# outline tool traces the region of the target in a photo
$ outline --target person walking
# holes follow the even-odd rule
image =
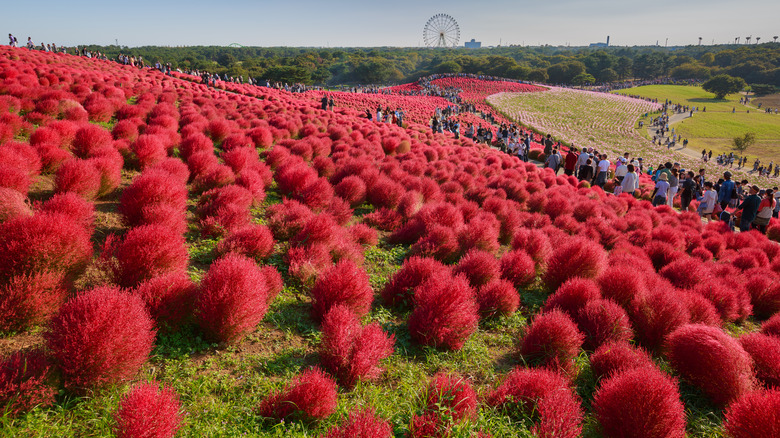
[[[675,167],[671,171],[671,176],[668,181],[670,185],[669,192],[667,199],[667,206],[673,207],[674,198],[677,193],[679,189],[679,184],[678,171]]]
[[[665,204],[668,195],[668,191],[670,186],[668,182],[667,173],[662,173],[658,176],[658,180],[656,183],[655,188],[651,197],[653,207]]]
[[[572,176],[574,174],[578,160],[578,156],[577,155],[572,148],[570,148],[565,158],[564,171],[565,175]]]
[[[696,183],[694,180],[695,175],[693,171],[687,171],[687,178],[683,181],[682,186],[682,191],[680,195],[681,211],[688,211],[689,205],[693,198],[694,192],[696,188]]]
[[[718,193],[718,201],[721,206],[721,208],[725,210],[729,203],[732,199],[736,199],[736,188],[735,183],[731,179],[732,175],[728,170],[724,174],[724,182],[720,186]]]
[[[745,232],[750,230],[752,222],[755,220],[761,203],[761,198],[758,196],[759,190],[758,186],[754,185],[750,187],[750,193],[741,204],[736,207],[737,211],[742,210],[742,214],[740,222],[740,231]]]
[[[714,210],[717,200],[717,194],[713,187],[713,183],[709,181],[704,183],[704,192],[699,199],[700,203],[697,211],[701,217],[713,214]]]
[[[620,183],[623,192],[633,196],[638,187],[639,178],[635,170],[636,170],[633,164],[630,164],[626,166],[627,168],[627,173],[622,179]]]
[[[752,224],[758,228],[761,233],[765,234],[770,220],[771,220],[776,203],[776,201],[773,195],[773,190],[767,189],[762,200],[761,200],[756,217],[753,221]]]
[[[596,184],[597,185],[603,188],[607,180],[607,176],[609,169],[611,163],[607,159],[607,155],[602,153],[601,159],[598,163],[598,173],[597,177]]]

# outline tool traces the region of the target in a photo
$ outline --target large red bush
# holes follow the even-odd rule
[[[667,335],[677,328],[689,322],[690,318],[686,302],[679,299],[667,290],[661,289],[652,289],[634,298],[628,309],[629,316],[637,339],[639,343],[650,350],[655,350],[661,347]]]
[[[173,438],[181,428],[184,417],[180,400],[174,390],[166,386],[160,387],[157,382],[137,385],[122,399],[114,416],[116,423],[115,430],[118,438]]]
[[[32,215],[32,211],[26,196],[23,194],[13,189],[2,187],[0,187],[0,223],[12,219],[16,217]]]
[[[629,341],[633,336],[633,332],[629,318],[625,310],[611,300],[599,299],[590,301],[581,309],[575,319],[581,331],[585,336],[584,347],[588,350],[592,351],[596,349],[605,342],[616,341]]]
[[[439,372],[432,378],[427,387],[426,402],[426,410],[450,417],[456,422],[466,418],[473,419],[476,417],[478,400],[477,395],[470,382],[461,376],[453,373]]]
[[[263,272],[252,259],[236,254],[229,254],[212,263],[201,283],[195,303],[196,317],[200,325],[209,338],[222,342],[233,342],[250,333],[263,318],[268,309],[268,285]]]
[[[229,253],[241,254],[259,261],[265,260],[272,254],[275,242],[269,229],[262,225],[251,225],[233,230],[227,237],[219,242],[216,248],[216,254],[221,255]]]
[[[588,302],[599,299],[600,295],[598,285],[590,279],[576,278],[572,278],[561,285],[553,294],[549,296],[545,302],[544,310],[549,311],[559,309],[574,319],[585,306]]]
[[[731,337],[718,328],[699,324],[691,324],[680,327],[670,334],[666,342],[666,349],[668,360],[680,376],[695,386],[699,387],[717,406],[723,406],[754,389],[753,361],[737,340]]]
[[[174,331],[179,328],[191,318],[195,296],[196,286],[184,272],[171,272],[142,282],[133,292],[143,299],[157,325],[161,330]]]
[[[517,291],[511,283],[505,280],[494,280],[478,289],[477,294],[477,300],[479,307],[480,314],[486,317],[490,317],[498,315],[503,315],[505,316],[513,314],[518,308],[520,304],[520,296]]]
[[[574,361],[580,350],[583,340],[583,336],[569,316],[558,310],[554,310],[538,314],[529,327],[520,344],[520,353],[526,361],[531,364],[546,367],[572,375],[576,373]]]
[[[635,347],[627,342],[623,341],[619,342],[606,342],[597,348],[590,358],[591,368],[594,375],[598,378],[604,378],[620,372],[642,367],[653,366],[653,361],[649,354],[640,348]]]
[[[452,271],[454,275],[461,274],[465,275],[472,287],[477,288],[498,279],[500,275],[500,266],[499,262],[493,254],[482,250],[472,249],[463,256]]]
[[[89,200],[93,200],[97,198],[101,188],[101,180],[102,176],[101,172],[91,160],[72,159],[62,164],[57,171],[55,179],[55,192],[60,193],[73,192]]]
[[[179,211],[184,215],[186,206],[188,194],[186,185],[170,176],[167,172],[156,170],[149,170],[134,179],[130,186],[124,189],[120,198],[119,213],[123,215],[126,223],[131,227],[145,224],[145,218],[144,209],[154,206],[163,205],[171,207],[171,211]]]
[[[324,419],[334,412],[336,408],[338,395],[336,382],[318,368],[312,368],[299,374],[280,392],[270,395],[262,401],[258,407],[259,414],[265,417],[280,419],[291,417],[309,420]]]
[[[346,306],[359,317],[366,315],[370,310],[373,299],[373,294],[367,273],[359,266],[351,261],[345,259],[323,273],[316,281],[310,292],[313,303],[312,311],[317,320],[321,320],[331,307],[337,304],[342,304]]]
[[[753,360],[757,379],[769,387],[780,388],[780,338],[760,333],[750,333],[739,338],[740,344]]]
[[[0,411],[12,417],[28,412],[37,406],[47,407],[55,403],[56,390],[50,383],[52,367],[50,361],[41,350],[16,351],[0,362]]]
[[[405,260],[403,264],[381,291],[381,296],[385,304],[389,306],[398,305],[402,303],[409,305],[413,304],[414,289],[435,273],[448,271],[448,268],[440,262],[431,258],[414,256]]]
[[[780,390],[774,388],[773,390],[757,391],[746,394],[733,402],[726,411],[724,417],[724,428],[730,438],[772,438],[780,436]]]
[[[602,247],[592,241],[582,237],[575,237],[566,240],[554,250],[547,264],[547,270],[543,277],[543,282],[549,290],[555,290],[568,279],[577,277],[593,279],[597,278],[606,267],[606,253]]]
[[[642,367],[617,373],[602,383],[594,396],[593,409],[605,437],[614,438],[633,437],[640,438],[672,437],[683,438],[686,434],[686,413],[675,381],[656,368],[650,367]]]
[[[113,266],[113,272],[118,285],[128,288],[133,287],[146,280],[171,272],[185,272],[188,266],[189,256],[183,236],[172,234],[167,227],[160,225],[143,225],[129,230],[123,237],[121,242],[107,240],[104,251],[104,258],[112,255],[116,258],[116,262]]]
[[[422,344],[454,350],[459,350],[471,334],[477,329],[478,317],[478,306],[475,300],[473,291],[469,286],[467,280],[461,276],[452,277],[450,273],[438,271],[432,274],[423,282],[415,288],[414,295],[415,307],[408,321],[409,329],[412,339]]]
[[[66,388],[77,390],[107,386],[133,377],[147,359],[152,349],[155,336],[154,323],[140,298],[113,288],[103,287],[84,292],[67,302],[52,319],[44,335],[47,347],[60,371]]]

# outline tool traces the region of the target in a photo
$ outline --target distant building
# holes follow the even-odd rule
[[[475,49],[477,48],[481,48],[481,42],[478,42],[474,40],[476,39],[471,39],[471,41],[465,42],[465,48]]]
[[[592,43],[588,46],[592,48],[609,47],[610,37],[611,36],[607,36],[606,42],[604,42]]]

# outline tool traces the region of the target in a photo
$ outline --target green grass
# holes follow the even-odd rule
[[[700,111],[706,106],[706,112],[731,112],[735,106],[739,111],[739,100],[741,96],[737,94],[728,95],[723,99],[719,100],[715,99],[713,94],[705,91],[701,87],[695,86],[667,85],[649,85],[616,91],[615,94],[638,96],[653,99],[658,99],[659,103],[663,103],[668,98],[672,103],[699,107]]]

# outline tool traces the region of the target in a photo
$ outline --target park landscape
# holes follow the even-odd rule
[[[649,203],[653,182],[644,174],[638,196],[616,195],[451,133],[433,133],[427,123],[435,108],[449,103],[441,98],[404,95],[415,83],[378,95],[317,90],[302,93],[224,82],[208,88],[197,76],[173,75],[80,57],[3,47],[0,51],[0,339],[0,433],[4,436],[65,436],[528,437],[773,437],[780,433],[780,245],[780,221],[772,220],[768,232],[732,232],[723,222]],[[653,146],[635,124],[660,110],[658,103],[579,89],[452,75],[438,80],[500,122],[515,123],[578,147],[594,147],[613,158],[627,151],[651,164],[673,160],[716,176],[724,169],[684,153]],[[679,124],[680,131],[728,150],[728,135],[710,132],[736,97],[717,103]],[[695,87],[656,86],[624,91],[652,98],[703,99]],[[738,123],[761,127],[755,151],[770,160],[776,115],[758,124],[753,111]],[[378,106],[403,107],[408,117],[405,127],[367,120],[363,113]],[[735,170],[736,175],[767,187],[774,181]],[[323,93],[335,99],[334,111],[319,109]],[[488,124],[472,113],[463,119]]]

